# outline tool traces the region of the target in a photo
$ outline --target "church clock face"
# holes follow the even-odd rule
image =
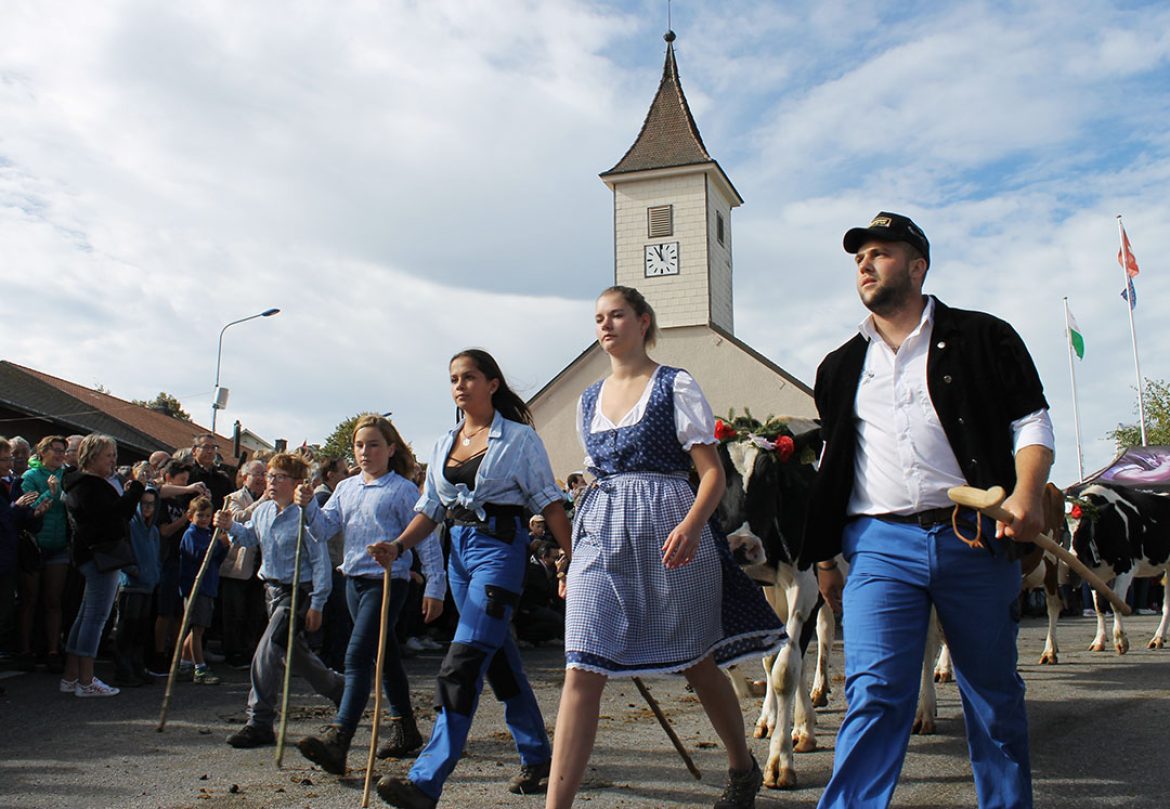
[[[649,277],[679,274],[679,242],[674,242],[645,245],[644,276]]]

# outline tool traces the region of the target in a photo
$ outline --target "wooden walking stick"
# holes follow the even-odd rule
[[[1066,564],[1096,590],[1108,599],[1114,610],[1123,615],[1131,615],[1131,609],[1121,597],[1072,553],[1060,545],[1047,533],[1040,533],[1031,542],[1051,553]],[[987,516],[1009,525],[1015,520],[1014,516],[1000,505],[1006,497],[1006,491],[998,485],[987,490],[966,486],[961,486],[948,489],[948,495],[953,502],[977,510]]]
[[[381,601],[380,633],[376,659],[374,688],[375,695],[370,744],[367,761],[361,807],[367,809],[369,801],[378,741],[382,706],[384,664],[388,630],[387,624],[390,601],[391,581],[391,567],[386,567],[383,576],[383,591]]]
[[[182,650],[186,634],[190,623],[191,613],[204,578],[209,566],[216,545],[222,533],[222,529],[216,528],[196,575],[184,611],[169,673],[158,725],[155,731],[164,732],[167,715],[172,697],[174,684],[182,656]]]
[[[277,736],[275,758],[276,766],[281,769],[287,726],[292,660],[296,635],[297,612],[300,581],[301,555],[306,524],[305,512],[302,507],[299,520],[294,560],[294,567],[288,619],[289,623],[281,703],[279,728]]]
[[[644,699],[647,703],[682,759],[687,768],[696,780],[701,780],[701,774],[657,702],[639,677],[633,677],[633,682]]]

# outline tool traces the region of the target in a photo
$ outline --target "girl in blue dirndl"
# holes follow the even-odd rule
[[[732,561],[725,538],[713,531],[709,523],[726,486],[716,451],[713,414],[695,380],[684,370],[658,365],[645,353],[657,334],[654,312],[637,290],[613,286],[598,298],[595,317],[598,340],[611,359],[612,375],[584,391],[578,406],[578,429],[587,454],[586,463],[597,481],[578,502],[572,536],[572,559],[567,576],[566,676],[558,717],[546,809],[571,807],[595,741],[602,691],[609,678],[682,673],[691,685],[728,753],[729,781],[715,809],[751,809],[763,777],[747,746],[741,709],[730,683],[717,667],[774,652],[785,639],[784,628],[760,591]],[[687,481],[692,462],[700,480],[695,492]]]

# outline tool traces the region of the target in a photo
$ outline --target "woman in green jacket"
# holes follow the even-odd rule
[[[47,666],[54,674],[63,671],[64,661],[60,651],[62,612],[62,596],[70,563],[66,511],[62,500],[63,488],[61,484],[67,444],[65,437],[53,434],[42,439],[35,448],[40,464],[28,469],[22,477],[23,492],[35,492],[39,495],[34,508],[47,501],[51,503],[36,538],[41,558],[39,570],[22,574],[20,618],[22,652],[20,662],[22,669],[31,670],[35,664],[32,639],[38,596],[42,599],[43,621],[46,637]]]

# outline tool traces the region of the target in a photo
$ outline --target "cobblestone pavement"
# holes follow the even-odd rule
[[[247,690],[247,674],[219,667],[225,683],[216,687],[179,684],[165,733],[155,732],[163,687],[132,688],[111,699],[81,700],[57,693],[55,677],[44,673],[0,674],[6,693],[0,700],[0,807],[192,807],[198,809],[281,807],[359,807],[369,723],[358,730],[347,777],[330,776],[303,760],[291,742],[319,727],[332,714],[296,679],[284,770],[275,769],[272,748],[238,751],[224,745],[224,737],[242,723]],[[1166,728],[1170,725],[1170,649],[1148,652],[1144,647],[1157,621],[1144,615],[1127,622],[1134,649],[1126,656],[1085,651],[1093,633],[1093,621],[1077,618],[1061,620],[1062,661],[1055,667],[1037,665],[1045,629],[1041,620],[1026,619],[1021,635],[1021,670],[1028,685],[1037,807],[1165,807]],[[704,778],[693,781],[631,683],[616,681],[606,689],[597,747],[577,806],[597,808],[710,807],[720,792],[726,763],[697,702],[679,678],[648,682],[693,756]],[[940,686],[938,735],[913,738],[894,806],[967,807],[975,805],[956,686]],[[464,759],[456,770],[440,805],[446,807],[543,807],[543,798],[508,795],[503,784],[519,766],[491,691],[485,694]],[[833,737],[843,711],[839,643],[834,656],[836,679],[829,707],[819,712],[818,751],[797,756],[799,787],[791,792],[762,792],[757,807],[813,807],[831,769]],[[523,654],[551,733],[563,671],[559,649],[528,649]],[[436,652],[407,660],[423,731],[430,729],[432,680],[441,658]],[[378,762],[377,774],[405,772],[409,762]],[[751,726],[759,707],[744,702],[745,721]],[[751,742],[762,763],[767,740]],[[109,673],[108,664],[98,661],[99,677]]]

